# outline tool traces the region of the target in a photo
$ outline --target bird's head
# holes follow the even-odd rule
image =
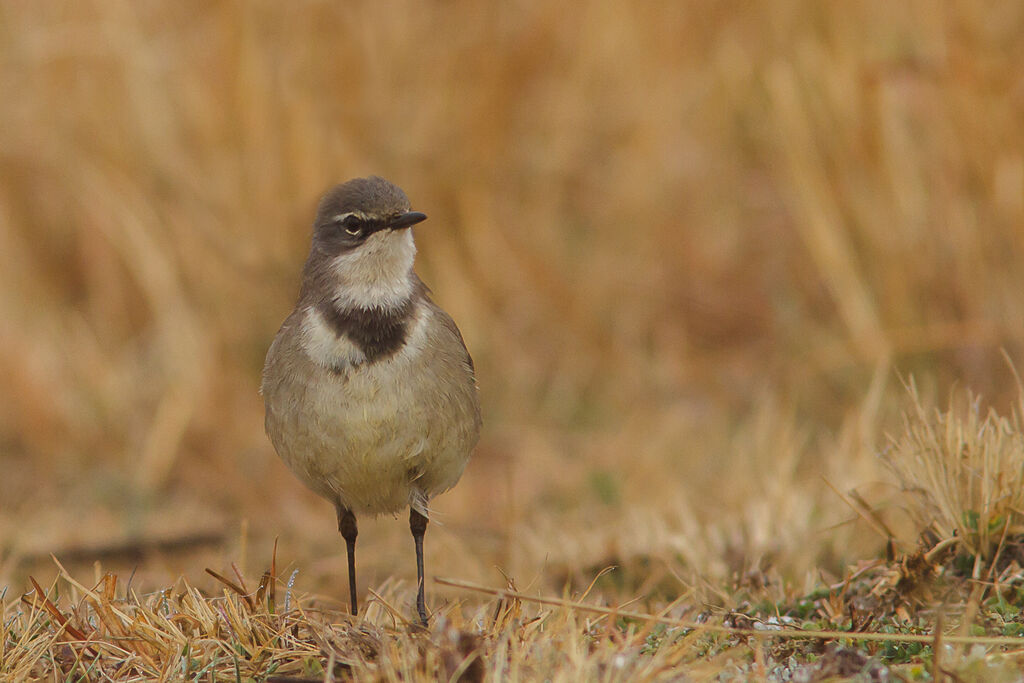
[[[403,190],[383,178],[372,176],[367,178],[357,178],[334,187],[321,199],[314,226],[314,247],[327,256],[332,257],[363,250],[378,252],[386,250],[389,243],[398,244],[412,239],[404,230],[425,220],[426,214],[411,211],[410,203]]]
[[[412,294],[411,275],[416,251],[410,227],[427,219],[425,214],[412,211],[408,197],[399,187],[380,177],[372,176],[350,180],[335,187],[325,194],[320,203],[314,224],[312,248],[307,266],[307,273],[330,288],[336,301],[344,305],[366,308],[395,306]]]

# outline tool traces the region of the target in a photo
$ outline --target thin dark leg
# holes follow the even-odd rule
[[[339,530],[346,542],[347,550],[351,613],[354,616],[358,614],[355,569],[355,545],[358,532],[356,519],[353,513],[348,508],[338,507],[338,516]]]
[[[412,508],[410,514],[410,527],[414,540],[416,553],[417,573],[418,579],[417,612],[422,625],[426,626],[428,622],[425,602],[424,579],[423,540],[428,521],[427,517]]]

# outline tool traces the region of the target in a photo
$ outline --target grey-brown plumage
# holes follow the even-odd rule
[[[404,191],[380,177],[354,179],[329,191],[320,202],[298,301],[268,350],[261,389],[266,403],[266,430],[278,454],[305,484],[336,506],[340,531],[347,543],[352,614],[357,614],[354,558],[357,514],[393,513],[410,506],[410,526],[415,540],[419,581],[417,607],[421,621],[426,621],[423,585],[422,544],[430,499],[452,487],[459,479],[479,436],[481,417],[472,361],[453,319],[434,303],[413,269],[415,247],[410,227],[427,217],[411,210]]]

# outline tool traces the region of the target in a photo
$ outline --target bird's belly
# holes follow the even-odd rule
[[[342,375],[324,374],[315,381],[305,381],[283,393],[292,399],[282,406],[269,395],[268,422],[277,421],[275,445],[284,462],[313,490],[329,500],[359,513],[378,514],[396,512],[411,504],[424,510],[427,499],[452,487],[460,477],[476,439],[473,397],[464,391],[439,391],[434,382],[420,381],[415,372],[399,373],[373,365],[362,366]]]

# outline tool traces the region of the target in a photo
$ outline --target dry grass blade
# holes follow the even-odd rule
[[[762,630],[741,628],[683,620],[651,614],[585,604],[563,599],[533,596],[442,577],[435,577],[435,583],[503,598],[513,598],[527,602],[555,606],[577,611],[590,612],[646,622],[652,621],[693,630],[762,638],[788,638],[829,640],[833,639],[919,643],[932,643],[936,635],[914,634],[811,630],[801,630],[778,628]],[[1024,647],[1024,637],[945,636],[945,641],[951,643]]]
[[[276,564],[278,545],[278,539],[275,538],[272,552],[270,569],[267,573],[269,596],[269,601],[268,608],[272,614],[276,607],[276,596],[277,574]]]
[[[943,639],[944,613],[941,605],[937,615],[933,641],[932,646],[933,657],[932,666],[932,678],[935,683],[942,683],[945,679],[943,668],[943,653],[942,649],[943,645]]]
[[[245,589],[212,569],[206,567],[205,572],[222,583],[244,600],[250,612],[255,611],[255,604],[252,598]]]
[[[392,605],[382,596],[377,592],[372,589],[368,589],[368,592],[376,602],[378,602],[396,623],[401,623],[403,627],[407,629],[412,626],[412,622],[403,615],[401,610]]]
[[[35,591],[35,594],[48,613],[60,624],[62,629],[70,635],[78,642],[85,644],[84,650],[92,657],[96,657],[98,654],[91,646],[87,644],[90,639],[84,632],[72,625],[66,616],[50,601],[42,587],[36,582],[34,578],[28,577]]]
[[[268,586],[272,587],[274,579],[270,570],[266,570],[261,577],[256,593],[255,600],[256,605],[264,605],[264,599],[268,590]],[[274,608],[272,597],[266,605],[268,613],[274,614]]]
[[[826,477],[821,478],[829,488],[838,496],[877,533],[889,544],[893,543],[894,539],[894,534],[890,531],[885,523],[879,517],[856,492],[848,494],[841,491]]]

